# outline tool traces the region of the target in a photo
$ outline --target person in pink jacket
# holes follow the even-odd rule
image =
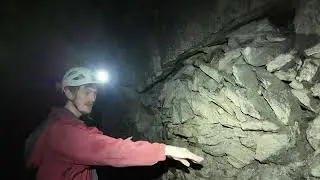
[[[95,101],[97,92],[97,84],[102,83],[106,80],[104,74],[95,74],[92,70],[82,67],[77,67],[71,69],[65,73],[62,82],[62,89],[67,99],[65,106],[61,108],[54,108],[48,117],[28,138],[26,144],[27,167],[33,167],[37,169],[37,174],[36,176],[38,180],[62,180],[66,179],[79,180],[90,180],[97,179],[96,173],[89,167],[94,166],[101,166],[106,165],[116,167],[141,166],[150,166],[169,157],[179,161],[186,166],[190,166],[188,159],[198,164],[204,159],[185,148],[167,145],[162,143],[151,143],[147,141],[133,141],[130,139],[113,138],[105,135],[95,127],[88,127],[79,118],[83,115],[91,113],[93,105]]]

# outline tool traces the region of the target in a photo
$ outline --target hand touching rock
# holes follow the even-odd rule
[[[176,160],[181,162],[183,164],[188,167],[190,166],[190,162],[189,164],[188,159],[194,162],[195,163],[200,163],[204,158],[197,155],[189,151],[188,149],[174,146],[168,145],[166,145],[165,150],[165,152],[166,156],[171,157]]]

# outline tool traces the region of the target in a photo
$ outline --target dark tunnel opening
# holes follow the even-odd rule
[[[306,34],[296,33],[295,30],[296,28],[294,22],[299,9],[301,6],[305,1],[293,0],[283,0],[285,1],[281,1],[277,2],[275,6],[268,12],[267,12],[266,16],[272,25],[273,25],[284,35],[291,39],[292,43],[291,42],[291,46],[297,50],[300,57],[305,57],[305,55],[304,50],[313,46],[319,42],[320,38],[318,35],[310,33]]]
[[[281,31],[288,34],[293,34],[295,30],[294,27],[294,20],[296,13],[296,8],[293,3],[288,3],[288,1],[287,1],[283,3],[278,3],[280,4],[274,7],[276,8],[271,9],[270,12],[267,13],[267,17],[270,22],[271,23]]]

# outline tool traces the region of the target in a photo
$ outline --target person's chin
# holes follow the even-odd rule
[[[84,108],[82,111],[82,114],[90,114],[92,110],[92,108],[86,107],[88,108]]]

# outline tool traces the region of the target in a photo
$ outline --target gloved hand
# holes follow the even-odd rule
[[[183,164],[188,167],[190,166],[190,163],[186,160],[188,159],[194,162],[195,163],[199,163],[204,160],[204,158],[197,155],[189,151],[188,149],[174,146],[169,145],[165,145],[165,155],[174,159],[181,162]]]

